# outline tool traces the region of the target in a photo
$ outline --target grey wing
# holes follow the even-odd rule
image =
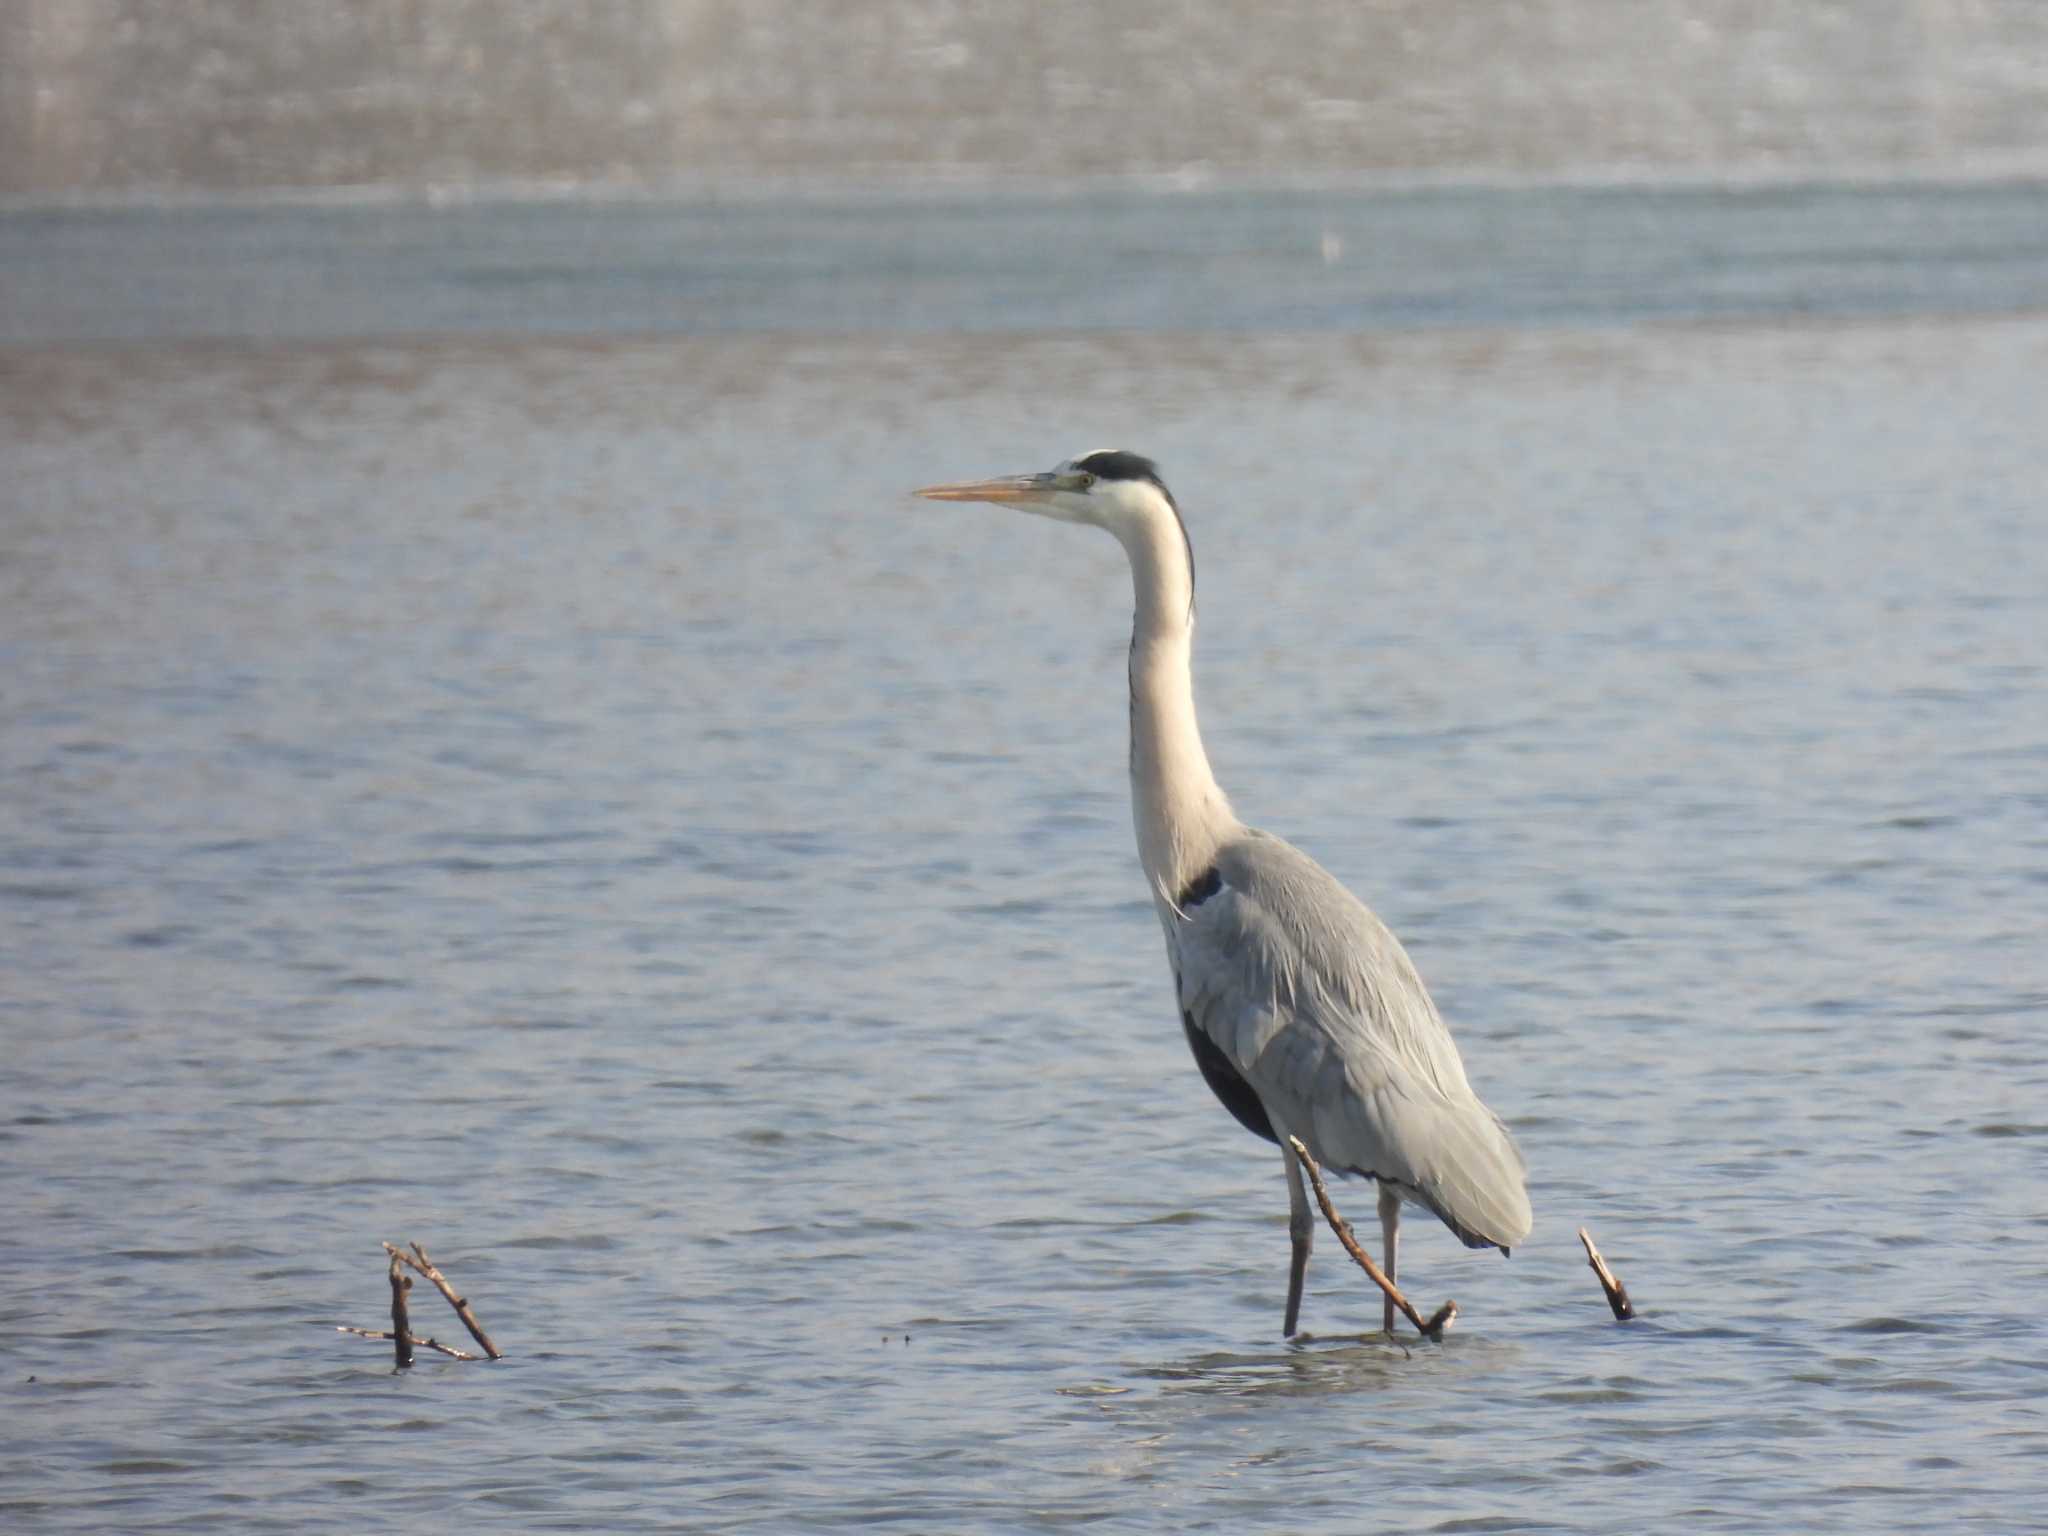
[[[1523,1160],[1504,1126],[1470,1089],[1455,1045],[1399,941],[1369,910],[1310,858],[1278,839],[1251,832],[1219,853],[1214,893],[1168,917],[1169,934],[1184,1016],[1248,1084],[1281,1134],[1297,1134],[1325,1165],[1387,1181],[1440,1216],[1467,1245],[1509,1247],[1525,1238],[1531,1226]]]

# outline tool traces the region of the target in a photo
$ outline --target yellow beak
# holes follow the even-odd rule
[[[982,480],[943,484],[918,489],[914,494],[925,499],[960,502],[978,501],[1002,504],[1039,500],[1053,493],[1056,488],[1052,476],[1042,474],[1001,477]]]

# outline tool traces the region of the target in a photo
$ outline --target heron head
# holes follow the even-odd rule
[[[932,486],[917,490],[917,496],[941,501],[982,501],[1012,507],[1062,521],[1104,527],[1121,538],[1133,525],[1165,516],[1179,522],[1178,510],[1153,461],[1131,451],[1109,449],[1083,453],[1046,472]]]

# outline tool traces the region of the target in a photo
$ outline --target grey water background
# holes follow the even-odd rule
[[[779,30],[772,7],[531,5],[512,40],[478,6],[190,7],[168,28],[126,0],[29,1],[0,28],[0,1212],[0,1518],[10,1530],[1479,1530],[2044,1530],[2048,1505],[2048,683],[2044,663],[2048,227],[2035,8],[1813,6],[1764,27],[1685,5],[1390,8],[1189,11],[1180,49],[1146,42],[1148,8],[1034,7],[1030,26],[905,0]],[[1464,1315],[1441,1347],[1377,1338],[1378,1303],[1325,1234],[1297,1342],[1277,1338],[1286,1249],[1279,1159],[1214,1104],[1186,1056],[1131,842],[1123,767],[1127,573],[1105,537],[904,492],[1116,442],[1157,455],[1189,515],[1202,583],[1197,686],[1211,752],[1242,813],[1314,851],[1400,931],[1530,1163],[1538,1229],[1506,1263],[1412,1221],[1403,1278]],[[509,1353],[393,1374],[386,1349],[332,1331],[385,1320],[381,1238],[424,1242]],[[1617,1328],[1572,1237],[1589,1224],[1644,1309]],[[1110,136],[1089,104],[1121,90],[1154,108]],[[421,1326],[460,1339],[437,1297],[415,1292]]]
[[[2010,219],[2024,192],[1908,191],[1888,307],[1847,321],[1652,297],[1721,228],[1705,211],[1605,302],[1472,282],[1472,323],[1289,330],[1257,322],[1322,250],[1242,268],[1242,300],[1095,332],[1009,326],[1001,262],[973,312],[971,261],[931,278],[961,325],[726,334],[717,310],[675,336],[550,338],[552,316],[618,314],[605,213],[579,211],[595,294],[540,288],[526,333],[407,335],[19,344],[6,351],[4,879],[0,1510],[15,1529],[357,1529],[365,1521],[519,1529],[1312,1529],[2024,1529],[2048,1506],[2048,1126],[2042,907],[2048,891],[2040,386],[2048,345],[2024,240],[1997,262],[1910,256],[1931,230]],[[1403,1255],[1414,1292],[1465,1314],[1441,1348],[1375,1339],[1376,1302],[1325,1237],[1298,1343],[1277,1338],[1286,1241],[1279,1160],[1210,1101],[1180,1040],[1126,819],[1122,681],[1128,577],[1101,535],[903,495],[929,479],[1031,466],[1106,441],[1159,455],[1188,510],[1201,571],[1200,697],[1213,754],[1243,813],[1316,851],[1401,931],[1531,1163],[1537,1233],[1506,1263],[1418,1223]],[[382,1237],[427,1243],[510,1354],[393,1375],[384,1349],[331,1331],[383,1320]],[[146,336],[167,312],[141,240],[93,335]],[[79,226],[26,219],[6,231],[9,282],[49,283]],[[252,220],[282,251],[379,230],[385,216],[282,209]],[[1644,1307],[1617,1329],[1572,1240],[1589,1223]],[[1159,262],[1223,219],[1202,197],[1156,202]],[[220,263],[258,293],[298,280],[240,244],[241,216],[219,220]],[[1472,194],[1440,215],[1474,249],[1518,203]],[[569,211],[493,210],[509,250],[550,243]],[[393,312],[419,314],[465,283],[462,268],[393,285]],[[1367,286],[1429,287],[1435,263],[1407,258]],[[1331,198],[1332,222],[1388,220],[1369,194]]]

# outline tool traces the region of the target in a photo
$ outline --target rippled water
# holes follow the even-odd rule
[[[2045,323],[1924,318],[1879,323],[1356,335],[816,336],[18,350],[0,354],[9,482],[0,569],[0,1019],[0,1210],[0,1512],[14,1529],[1029,1529],[2038,1529],[2048,1490],[2047,678],[2042,653]],[[1402,932],[1531,1165],[1537,1233],[1508,1263],[1412,1222],[1404,1278],[1464,1315],[1440,1348],[1373,1338],[1379,1304],[1324,1236],[1298,1343],[1278,1339],[1287,1240],[1279,1159],[1213,1103],[1186,1055],[1131,844],[1123,776],[1127,576],[1100,535],[902,495],[931,479],[1032,467],[1110,441],[1158,455],[1189,513],[1203,580],[1199,688],[1212,753],[1242,812],[1314,850]],[[426,1243],[510,1356],[392,1373],[385,1349],[332,1331],[382,1321],[382,1238]],[[1590,1224],[1644,1312],[1615,1326],[1572,1238]],[[459,1337],[435,1298],[415,1295],[423,1325]]]

